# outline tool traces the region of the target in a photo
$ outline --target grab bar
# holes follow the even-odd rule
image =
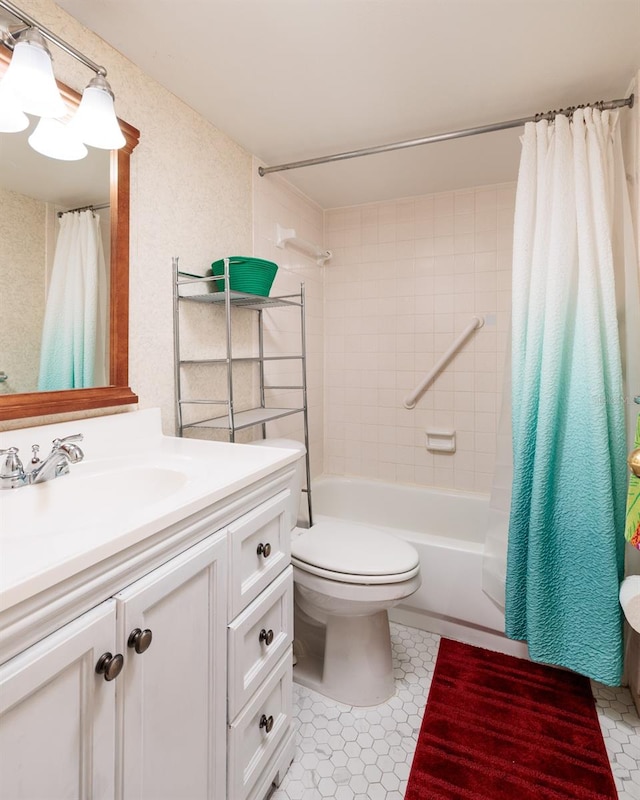
[[[276,223],[276,246],[282,249],[287,244],[307,255],[315,259],[319,266],[324,266],[325,262],[332,258],[332,251],[324,249],[319,245],[297,236],[295,229],[289,228],[285,228]]]
[[[428,373],[424,379],[404,400],[404,406],[408,409],[414,408],[418,399],[449,362],[454,355],[471,335],[474,331],[482,327],[485,321],[483,317],[474,316],[472,320],[459,336],[445,352]]]

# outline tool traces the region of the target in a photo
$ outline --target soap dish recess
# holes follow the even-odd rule
[[[456,449],[456,435],[454,430],[449,430],[429,429],[425,431],[425,441],[426,449],[432,452],[455,453]]]

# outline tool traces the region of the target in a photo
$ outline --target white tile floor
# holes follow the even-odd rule
[[[330,700],[312,691],[294,684],[294,710],[298,727],[296,757],[281,785],[271,796],[270,800],[321,800],[328,797],[337,800],[403,800],[438,648],[439,636],[392,623],[392,637],[397,687],[396,695],[383,705],[367,709],[346,706]],[[594,685],[600,720],[621,800],[640,800],[640,723],[628,690]]]

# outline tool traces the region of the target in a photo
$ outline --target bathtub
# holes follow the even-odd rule
[[[374,525],[411,543],[419,553],[422,581],[421,588],[403,604],[392,609],[389,615],[391,620],[466,642],[517,655],[526,655],[526,647],[521,643],[511,641],[504,636],[504,614],[482,591],[482,570],[483,542],[488,516],[488,496],[386,483],[372,480],[323,475],[312,483],[313,512],[316,519],[333,517]]]

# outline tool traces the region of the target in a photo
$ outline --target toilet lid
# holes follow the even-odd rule
[[[291,554],[295,562],[339,574],[371,576],[396,575],[414,571],[419,564],[418,552],[407,542],[382,530],[348,521],[332,519],[317,522],[311,529],[305,530],[291,540]]]

